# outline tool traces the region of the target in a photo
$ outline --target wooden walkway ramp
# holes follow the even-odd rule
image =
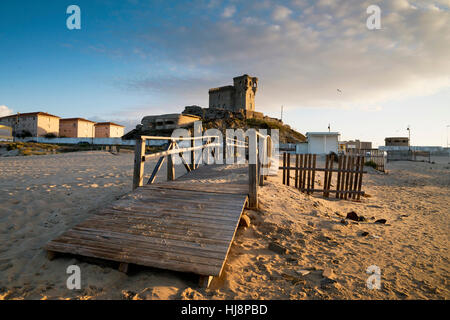
[[[221,274],[242,213],[247,201],[249,189],[248,178],[248,165],[211,165],[200,167],[175,180],[143,186],[98,211],[92,216],[48,243],[45,247],[51,257],[56,253],[68,253],[120,262],[120,269],[126,271],[129,264],[134,264],[184,272],[191,272],[202,276],[201,281],[207,286],[212,277]]]

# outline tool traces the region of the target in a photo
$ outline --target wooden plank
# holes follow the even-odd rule
[[[212,280],[213,280],[213,276],[199,276],[199,287],[204,288],[206,288],[205,289],[209,287]]]
[[[348,156],[347,163],[347,168],[345,169],[349,170],[346,172],[345,186],[344,189],[345,191],[349,191],[349,183],[351,172],[352,156]],[[344,198],[346,201],[348,197],[348,193],[344,193]]]
[[[305,191],[306,182],[307,164],[307,154],[305,154],[304,157],[304,165],[302,181],[302,189],[304,193]]]
[[[257,173],[257,164],[250,164],[248,165],[249,169],[249,207],[255,209],[258,207],[258,194]]]
[[[170,181],[175,179],[175,170],[173,161],[173,157],[172,155],[168,155],[167,158],[167,180]],[[173,144],[172,147],[170,148],[173,148]]]
[[[296,154],[295,159],[295,187],[297,190],[298,186],[298,178],[299,158],[299,154]]]
[[[307,176],[308,174],[307,179],[307,189],[309,190],[311,186],[311,166],[312,158],[312,154],[308,154],[308,163]],[[307,194],[311,193],[308,190]]]
[[[353,191],[353,183],[355,172],[354,173],[355,167],[355,156],[353,156],[352,155],[351,160],[350,170],[352,170],[352,172],[348,174],[350,174],[349,182],[349,186],[348,190],[351,191]],[[351,193],[349,196],[351,200],[352,196]],[[360,157],[361,156],[357,156],[358,160]]]
[[[363,195],[366,193],[363,191],[358,191],[352,190],[354,191],[340,191],[340,193],[356,194],[360,193],[358,194]],[[312,192],[321,192],[323,193],[325,191],[330,191],[326,189],[305,189],[305,192],[309,191]]]
[[[328,176],[327,197],[329,197],[329,192],[331,189],[332,178],[334,162],[334,156],[330,155],[330,170],[326,173],[328,173]]]
[[[314,189],[315,183],[316,163],[316,156],[318,155],[314,154],[313,157],[312,174],[312,178],[311,189]]]
[[[324,168],[315,168],[315,171],[326,172],[339,172],[339,170],[336,168],[330,169],[329,167],[328,169]],[[354,172],[354,170],[351,170],[343,169],[341,170],[340,171],[341,173],[352,172]],[[284,168],[281,165],[279,168],[280,170]],[[294,167],[290,167],[291,170],[293,170],[296,168]],[[367,173],[366,171],[360,170],[360,172]],[[286,168],[287,170],[287,167]]]
[[[283,185],[286,185],[286,171],[287,163],[286,156],[286,152],[284,152],[283,155],[283,172],[282,181]]]
[[[144,221],[143,223],[135,224],[122,220],[97,219],[95,225],[78,225],[72,229],[77,230],[101,230],[140,235],[147,235],[151,237],[159,237],[170,239],[191,242],[199,242],[214,245],[226,245],[228,242],[227,238],[231,237],[233,229],[227,231],[223,230],[215,230],[205,229],[200,232],[188,227],[168,226],[149,224]],[[122,224],[118,222],[123,221]]]
[[[156,164],[154,169],[151,175],[151,176],[148,181],[147,184],[152,184],[156,178],[156,176],[164,162],[165,158],[166,157],[161,157]]]
[[[354,181],[352,181],[352,190],[357,190],[358,181],[359,177],[360,165],[361,160],[361,156],[358,156],[356,161],[355,164],[355,168],[354,166],[355,171],[354,176]],[[351,195],[352,200],[353,199],[356,199],[356,195],[355,193]],[[363,161],[365,160],[363,156]]]
[[[346,174],[344,171],[341,177],[341,184],[339,188],[340,192],[340,199],[342,199],[344,198],[344,194],[343,191],[345,191],[345,178]],[[342,159],[342,169],[346,170],[347,168],[347,164],[348,158],[347,156],[343,156]]]
[[[160,252],[147,253],[146,255],[134,254],[119,254],[117,249],[111,248],[113,249],[92,248],[86,245],[80,245],[64,244],[52,243],[47,246],[54,249],[55,251],[97,258],[146,266],[183,272],[191,272],[199,274],[204,274],[219,275],[220,271],[220,267],[197,263],[169,259],[167,254]]]
[[[361,173],[358,180],[359,180],[358,183],[358,187],[357,191],[359,192],[360,190],[361,192],[362,184],[363,173]],[[363,167],[364,163],[364,159],[362,158],[360,161],[360,166]],[[358,193],[357,198],[357,200],[360,200],[360,193]]]
[[[298,187],[301,191],[303,190],[302,185],[302,181],[303,181],[302,177],[303,173],[303,154],[300,154],[299,169],[299,173],[298,177],[299,181],[298,183]]]
[[[324,188],[323,197],[327,197],[328,183],[328,171],[325,171],[324,176]],[[326,155],[326,159],[325,166],[326,169],[329,169],[329,155]]]
[[[339,198],[339,194],[341,178],[342,162],[342,156],[341,154],[338,158],[338,173],[337,177],[336,192],[336,198]]]
[[[289,186],[290,186],[290,161],[291,157],[290,153],[287,153],[287,166],[288,168],[286,172],[286,185]]]
[[[145,140],[139,139],[136,140],[135,151],[134,167],[133,178],[133,190],[143,185],[144,163],[144,161],[142,161],[143,156],[145,156]]]
[[[185,183],[176,183],[176,179],[173,183],[169,182],[165,183],[160,183],[153,185],[154,187],[164,189],[185,190],[189,191],[194,190],[209,193],[237,194],[243,194],[247,195],[249,190],[248,189],[248,183],[244,184],[232,184],[226,183],[214,185],[210,184],[200,183],[196,183],[194,182],[189,184]],[[142,187],[145,188],[146,186]]]

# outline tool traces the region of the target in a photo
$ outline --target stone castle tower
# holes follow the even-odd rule
[[[227,86],[209,89],[209,108],[222,109],[230,111],[237,112],[242,110],[255,111],[255,96],[257,89],[258,78],[245,74],[241,76],[233,78],[233,86]]]

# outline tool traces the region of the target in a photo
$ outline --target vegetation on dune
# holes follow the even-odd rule
[[[226,129],[236,129],[240,128],[246,131],[248,128],[263,129],[279,129],[279,135],[280,143],[297,143],[306,141],[306,137],[302,134],[294,130],[288,125],[282,123],[278,121],[267,119],[238,119],[234,118],[232,119],[219,119],[207,121],[203,121],[203,126],[207,129],[212,128],[216,128],[222,131]]]
[[[371,167],[375,169],[377,168],[377,164],[373,161],[367,161],[364,163],[364,167],[365,166]]]

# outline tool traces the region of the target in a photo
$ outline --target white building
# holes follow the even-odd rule
[[[331,152],[338,153],[339,145],[339,140],[340,132],[307,132],[306,135],[307,139],[307,143],[298,144],[297,147],[296,153],[300,153],[303,154],[307,153],[314,154],[328,154]]]

